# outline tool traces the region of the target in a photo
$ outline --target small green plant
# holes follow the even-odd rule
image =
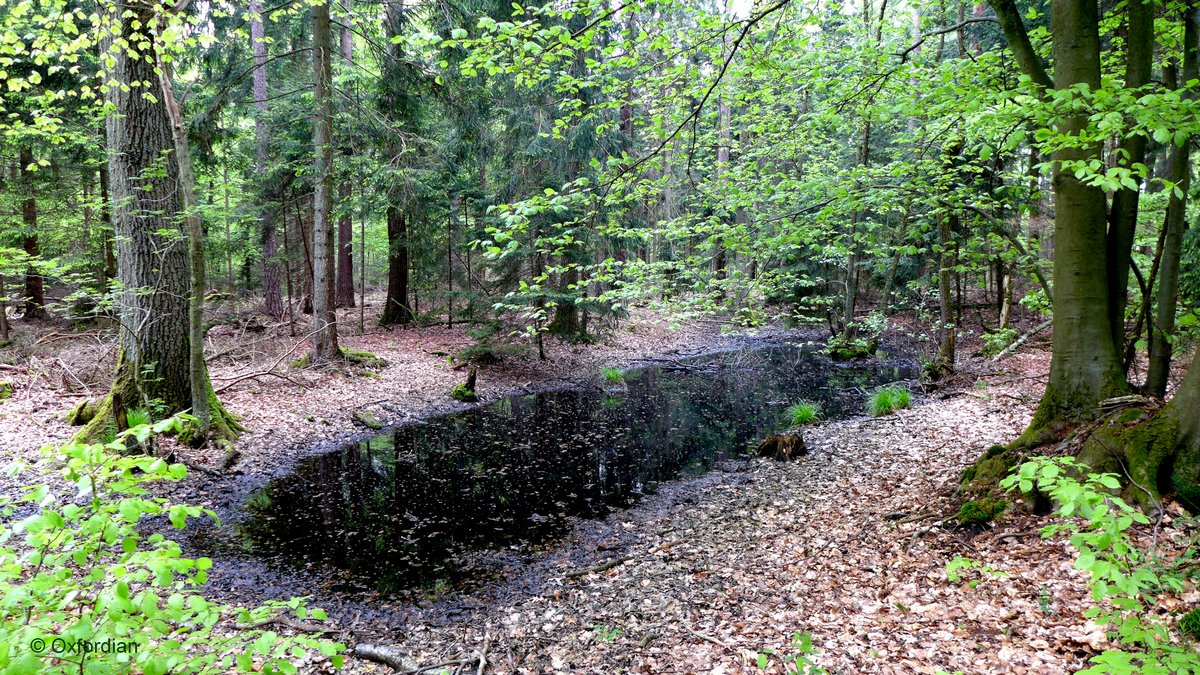
[[[1040,288],[1030,292],[1021,298],[1018,303],[1027,309],[1037,312],[1044,316],[1049,317],[1052,313],[1052,305],[1044,290]]]
[[[126,411],[126,420],[128,427],[135,427],[150,424],[151,420],[150,414],[146,409],[140,408],[135,408]]]
[[[785,672],[792,672],[798,675],[825,675],[827,671],[816,666],[809,657],[818,653],[812,644],[811,635],[797,631],[793,633],[790,645],[792,653],[787,655],[781,654],[771,649],[763,649],[756,653],[756,665],[761,670],[766,670],[770,664],[773,655],[783,664]],[[790,666],[792,670],[788,670]]]
[[[190,420],[183,415],[122,431],[111,443],[76,443],[43,449],[44,463],[77,489],[69,492],[44,483],[25,486],[18,497],[0,497],[0,669],[5,673],[142,673],[146,674],[256,672],[290,675],[299,671],[294,661],[318,652],[340,668],[344,646],[302,634],[290,638],[259,628],[278,618],[325,620],[322,610],[308,608],[301,598],[247,609],[211,602],[198,593],[213,563],[207,558],[185,559],[178,544],[147,525],[147,521],[162,521],[179,530],[192,518],[217,518],[212,511],[147,495],[147,483],[183,478],[186,468],[146,454],[126,454],[131,446],[147,447],[153,435],[180,432]],[[17,465],[9,473],[18,476],[26,467]]]
[[[1152,612],[1161,597],[1183,591],[1193,548],[1175,562],[1165,562],[1155,550],[1140,549],[1134,536],[1135,527],[1150,525],[1150,518],[1115,494],[1122,486],[1117,474],[1088,472],[1088,467],[1072,457],[1035,457],[1019,465],[999,484],[1004,489],[1030,493],[1036,490],[1050,499],[1063,521],[1042,528],[1045,539],[1065,533],[1077,553],[1075,568],[1090,573],[1093,606],[1083,614],[1105,628],[1109,638],[1117,645],[1090,659],[1093,666],[1082,673],[1101,673],[1200,672],[1200,656],[1189,643],[1172,642],[1170,623]],[[1179,621],[1179,629],[1200,628],[1200,613],[1195,616]]]
[[[624,372],[620,368],[612,366],[603,368],[602,375],[604,380],[607,384],[614,385],[622,384],[625,380]]]
[[[953,559],[947,564],[945,569],[948,580],[953,583],[958,583],[962,578],[963,572],[974,571],[992,576],[998,578],[1005,578],[1009,576],[1008,573],[986,565],[979,561],[960,556]],[[973,589],[979,581],[973,580],[969,583]]]
[[[867,403],[868,412],[873,416],[882,416],[903,409],[908,408],[911,404],[911,395],[907,388],[902,385],[888,385],[877,390],[869,396]]]
[[[816,423],[821,418],[821,410],[818,404],[807,401],[801,401],[787,408],[786,413],[787,417],[793,425],[802,426]]]
[[[460,383],[455,385],[450,392],[451,398],[461,402],[473,402],[479,400],[474,390],[470,388],[464,383]]]
[[[1200,639],[1200,608],[1196,608],[1191,610],[1182,616],[1179,621],[1179,628],[1181,633],[1194,640]]]
[[[613,642],[623,633],[623,629],[619,627],[611,627],[601,624],[595,624],[593,628],[597,636],[600,641],[609,643]]]
[[[983,351],[987,356],[995,356],[1008,347],[1016,340],[1019,334],[1017,330],[1012,328],[1003,328],[985,333],[981,336],[984,344]]]

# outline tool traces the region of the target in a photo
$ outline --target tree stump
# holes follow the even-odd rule
[[[798,433],[793,434],[779,434],[769,436],[758,445],[757,452],[758,457],[767,457],[781,461],[794,459],[809,453],[802,435]]]

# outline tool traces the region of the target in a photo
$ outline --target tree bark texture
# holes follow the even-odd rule
[[[313,261],[313,311],[311,364],[326,363],[340,357],[334,301],[334,266],[335,242],[332,218],[333,197],[332,192],[332,140],[333,110],[331,97],[332,75],[330,58],[332,54],[330,9],[328,1],[313,6],[313,38],[314,100],[317,111],[314,126],[314,174]]]
[[[1076,421],[1093,415],[1098,401],[1129,392],[1129,388],[1109,323],[1095,319],[1108,313],[1108,273],[1105,256],[1096,253],[1107,250],[1107,216],[1105,192],[1076,178],[1072,170],[1062,170],[1063,161],[1100,159],[1101,149],[1097,143],[1078,148],[1066,148],[1055,152],[1053,181],[1056,209],[1054,254],[1053,341],[1050,377],[1036,414],[1022,441],[1036,441],[1059,423]],[[1100,85],[1100,47],[1097,4],[1084,0],[1053,0],[1051,20],[1055,60],[1054,86],[1060,91],[1083,83],[1095,91]],[[1076,136],[1088,126],[1087,116],[1077,115],[1062,121],[1060,131]]]
[[[107,93],[108,102],[114,106],[114,113],[106,116],[106,134],[109,151],[109,186],[116,250],[121,331],[117,371],[112,390],[112,413],[121,429],[126,409],[141,406],[166,415],[191,408],[191,389],[189,362],[188,300],[191,287],[187,234],[180,230],[181,197],[178,182],[179,170],[169,118],[162,98],[150,99],[143,88],[112,87]],[[150,6],[117,0],[114,9],[120,23],[120,37],[131,45],[152,45],[154,40],[148,28],[153,18]],[[124,48],[111,51],[116,61],[110,75],[119,82],[158,82],[155,53],[143,53],[132,59]]]

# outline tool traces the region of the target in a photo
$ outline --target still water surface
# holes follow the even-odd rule
[[[785,427],[784,409],[802,398],[819,403],[828,418],[861,413],[866,391],[880,384],[915,377],[913,367],[869,363],[837,366],[806,347],[777,344],[703,356],[630,372],[623,390],[554,391],[502,399],[487,406],[426,420],[304,461],[293,474],[274,480],[249,498],[242,533],[249,547],[282,563],[318,568],[357,588],[391,591],[430,586],[461,586],[486,579],[496,572],[480,562],[479,551],[527,553],[565,534],[574,518],[595,518],[632,504],[662,481],[702,474],[723,460],[743,454],[765,435]]]

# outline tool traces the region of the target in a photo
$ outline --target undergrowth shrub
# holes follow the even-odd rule
[[[309,609],[301,598],[246,609],[209,601],[198,592],[213,563],[207,558],[185,559],[178,544],[154,530],[155,522],[181,529],[191,518],[217,518],[212,511],[149,496],[147,485],[157,481],[182,479],[187,469],[150,455],[123,455],[129,445],[145,446],[153,435],[182,430],[186,417],[179,416],[155,424],[134,426],[109,443],[75,444],[43,449],[43,462],[75,488],[61,493],[44,482],[24,487],[18,496],[0,498],[0,672],[12,675],[43,673],[217,673],[233,671],[292,674],[298,672],[297,662],[330,659],[335,667],[341,666],[343,646],[305,634],[286,637],[262,628],[276,618],[326,619],[321,609]],[[14,476],[29,468],[15,464],[9,471]]]
[[[1036,491],[1050,499],[1063,521],[1042,527],[1043,538],[1065,534],[1076,551],[1075,568],[1089,573],[1093,604],[1084,615],[1103,627],[1114,646],[1089,659],[1092,666],[1079,672],[1090,674],[1183,673],[1200,672],[1200,656],[1189,640],[1172,639],[1173,621],[1153,612],[1163,598],[1183,592],[1196,560],[1196,534],[1181,555],[1168,559],[1152,544],[1143,550],[1134,537],[1137,526],[1151,526],[1150,518],[1117,495],[1122,485],[1115,473],[1087,473],[1087,466],[1070,457],[1035,457],[1017,466],[999,485],[1004,489],[1028,494]],[[1181,633],[1191,638],[1193,628],[1200,628],[1200,615],[1194,610],[1177,623]],[[1176,517],[1176,525],[1186,524]]]
[[[1017,340],[1019,333],[1015,328],[999,328],[985,333],[981,337],[984,344],[983,349],[984,354],[988,356],[995,356],[1011,345]]]
[[[623,383],[625,379],[623,371],[619,367],[610,366],[604,368],[602,371],[602,377],[607,384],[614,385]]]

